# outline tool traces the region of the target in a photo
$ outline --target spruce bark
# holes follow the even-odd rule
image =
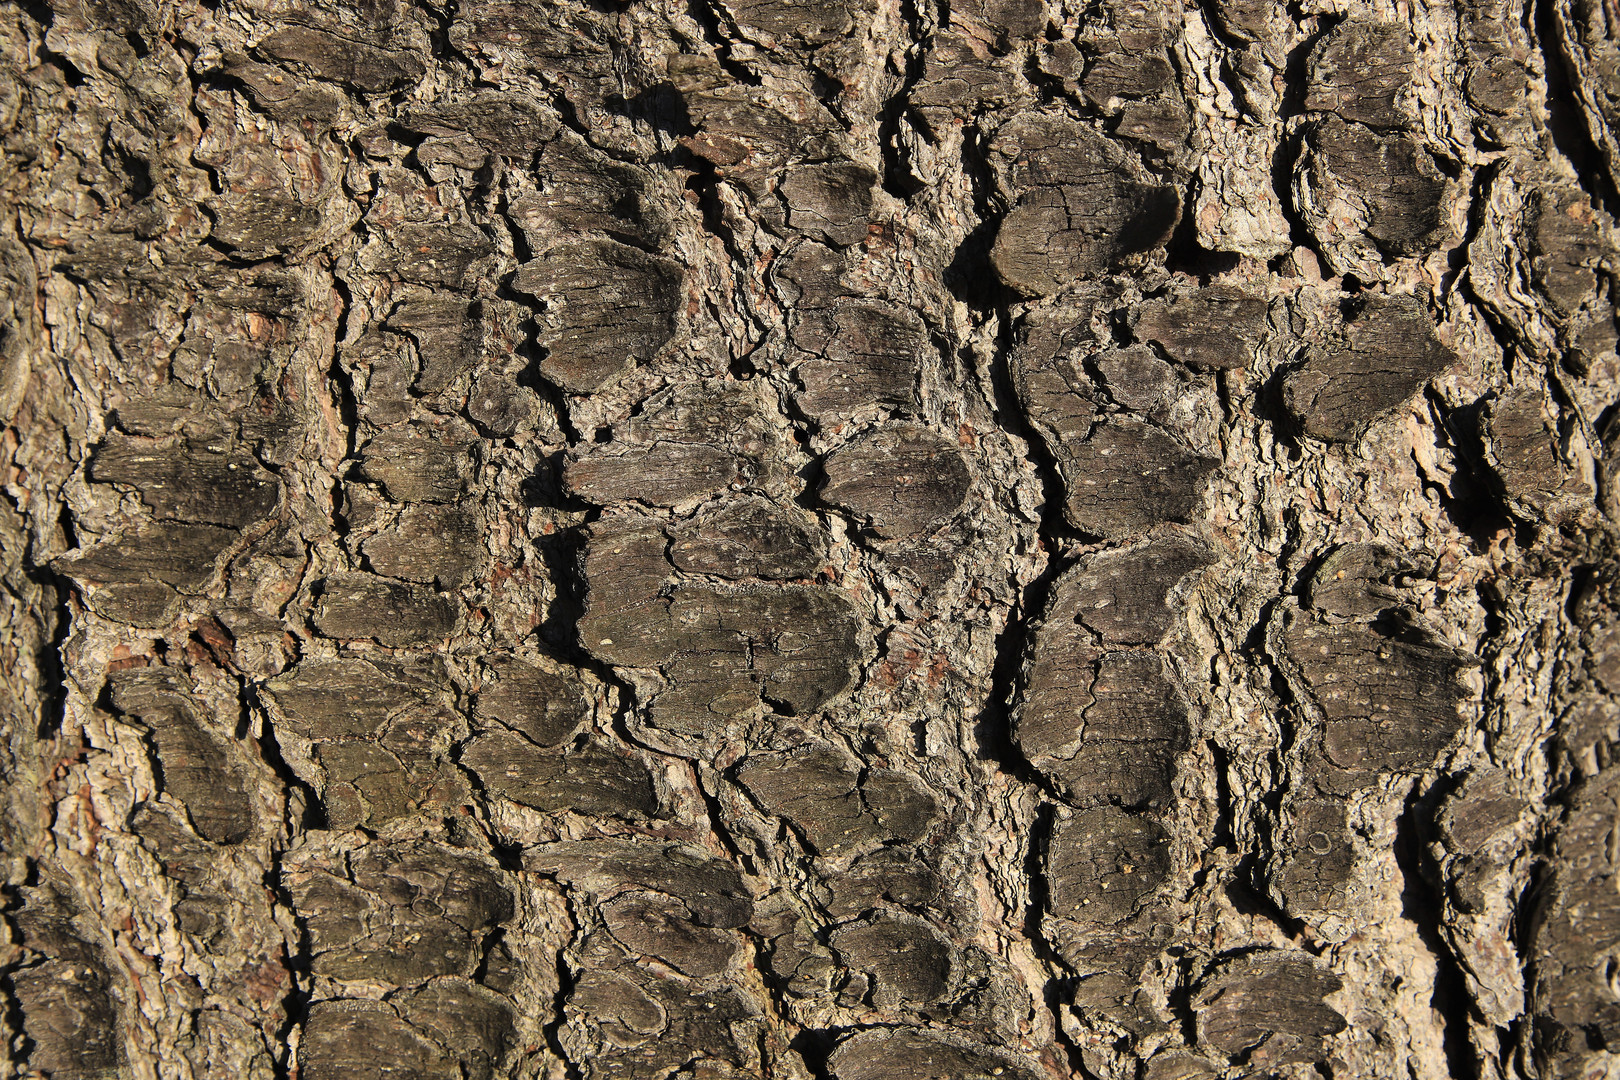
[[[0,6],[0,417],[1,1028],[8,1077],[273,1080],[764,1078],[786,1080],[1620,1077],[1620,576],[1615,565],[1620,31],[1600,1],[812,0],[45,0]]]

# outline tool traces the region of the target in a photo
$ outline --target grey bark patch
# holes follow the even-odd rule
[[[1371,543],[1344,544],[1331,552],[1311,575],[1307,593],[1311,607],[1330,614],[1351,617],[1371,616],[1398,605],[1403,598],[1400,586],[1406,577],[1418,574],[1421,569],[1414,559],[1381,544]]]
[[[923,907],[933,901],[940,891],[939,874],[914,852],[902,847],[884,847],[859,857],[845,869],[841,867],[829,873],[826,884],[830,895],[829,912],[838,917],[851,917],[874,908],[885,902],[911,908]]]
[[[1515,789],[1514,779],[1510,773],[1492,769],[1483,769],[1473,775],[1441,805],[1435,816],[1435,826],[1442,843],[1451,851],[1464,854],[1484,854],[1506,836],[1510,839],[1533,808]]]
[[[690,629],[674,642],[685,658],[695,661],[699,654],[708,654],[710,662],[728,655],[738,658],[734,679],[755,687],[763,698],[795,714],[805,714],[825,705],[849,687],[858,650],[858,624],[849,603],[829,590],[790,587],[737,594],[697,588],[679,590],[671,597],[670,616],[674,625]],[[677,684],[695,672],[676,673]]]
[[[1063,949],[1064,960],[1081,976],[1074,989],[1073,1005],[1094,1023],[1100,1022],[1139,1037],[1168,1029],[1160,1010],[1143,984],[1146,963],[1163,947],[1138,937],[1110,934],[1084,947]]]
[[[1465,724],[1459,705],[1470,696],[1459,678],[1476,661],[1443,645],[1384,634],[1373,628],[1354,624],[1330,624],[1296,615],[1286,620],[1277,640],[1302,697],[1314,705],[1322,717],[1321,752],[1333,767],[1353,774],[1420,771],[1429,767]]]
[[[922,837],[936,812],[936,800],[914,779],[890,770],[875,770],[863,779],[859,765],[827,746],[809,746],[789,753],[752,755],[737,768],[737,779],[769,811],[790,819],[817,853],[828,855],[848,854],[891,840],[915,841]]]
[[[105,618],[137,627],[152,629],[160,629],[171,625],[179,615],[179,594],[172,588],[160,582],[143,581],[111,583],[105,584],[91,590],[84,598],[89,607]]]
[[[81,913],[66,895],[48,882],[19,890],[23,903],[11,916],[18,935],[16,940],[36,961],[10,972],[11,996],[20,1015],[22,1034],[29,1042],[25,1060],[31,1069],[48,1075],[89,1080],[113,1075],[126,1058],[119,1030],[119,1009],[112,991],[112,981],[100,949],[86,940],[76,917]]]
[[[533,391],[519,384],[516,377],[504,372],[488,372],[479,376],[473,385],[467,406],[467,414],[486,436],[501,438],[509,437],[532,426],[537,412],[538,401]]]
[[[389,314],[386,324],[389,329],[407,334],[415,341],[421,364],[412,386],[423,394],[435,394],[444,390],[460,375],[468,371],[482,359],[481,317],[478,309],[468,302],[452,297],[431,296],[409,299],[396,306]]]
[[[483,522],[472,508],[460,505],[420,504],[403,509],[392,528],[366,539],[360,547],[372,569],[385,576],[423,583],[436,583],[445,588],[461,585],[472,576],[485,551]]]
[[[1156,1054],[1147,1063],[1144,1080],[1214,1080],[1219,1074],[1215,1066],[1203,1059],[1185,1051],[1170,1051]]]
[[[878,2],[519,0],[165,9],[154,0],[50,0],[0,11],[0,183],[17,209],[0,227],[0,679],[0,940],[0,1032],[12,1071],[44,1076],[38,1012],[14,976],[46,964],[99,967],[124,1061],[98,1072],[271,1079],[280,1073],[593,1080],[989,1076],[1126,1080],[1529,1073],[1565,1080],[1613,1065],[1612,808],[1597,793],[1620,748],[1620,605],[1606,516],[1620,520],[1613,228],[1582,153],[1582,124],[1607,156],[1620,118],[1620,38],[1597,0],[1383,5],[1390,47],[1361,37],[1366,5],[1236,0]],[[1283,394],[1300,366],[1349,348],[1331,307],[1427,285],[1434,333],[1459,359],[1390,413],[1345,375],[1363,444],[1323,447]],[[1237,956],[1282,945],[1332,964],[1346,985],[1324,999],[1351,1024],[1305,1063],[1277,1035],[1235,1054],[1199,1039],[1194,995]],[[895,423],[933,429],[963,455],[972,486],[956,512],[889,540],[816,495],[823,462]],[[1047,839],[1072,813],[1109,810],[1165,830],[1173,873],[1120,922],[1050,914]],[[95,479],[107,435],[182,459],[217,445],[266,471],[282,497],[247,526],[155,509],[134,486]],[[349,572],[455,592],[456,633],[418,646],[319,634],[322,578]],[[1395,744],[1378,725],[1426,675],[1362,650],[1388,640],[1479,657],[1477,728]],[[1071,596],[1064,571],[1177,535],[1220,559],[1131,605],[1104,579]],[[485,867],[512,898],[510,918],[452,916],[428,868],[372,873],[365,860],[408,840]],[[196,729],[106,706],[98,688],[137,668],[189,672]],[[1334,685],[1286,646],[1294,620],[1346,635]],[[375,1000],[380,1035],[323,1035],[309,1002]],[[78,897],[70,933],[42,930],[30,880]],[[1342,693],[1367,767],[1347,768],[1320,699]],[[554,843],[588,843],[594,869],[520,868]],[[705,927],[704,904],[757,895],[745,925]],[[221,844],[242,821],[204,805],[241,787],[255,816],[241,841]],[[1080,139],[1015,140],[1044,123]],[[731,864],[681,882],[685,862]]]
[[[1402,24],[1353,18],[1338,25],[1324,35],[1312,51],[1309,60],[1310,85],[1303,104],[1307,110],[1333,113],[1346,120],[1381,128],[1405,127],[1412,119],[1410,96],[1415,54],[1408,29]]]
[[[727,929],[744,926],[752,916],[754,904],[740,874],[732,865],[689,847],[648,841],[590,840],[553,843],[530,849],[524,855],[524,865],[528,870],[551,874],[568,883],[603,898],[636,885],[669,895],[684,904],[696,925]]]
[[[658,1002],[628,978],[606,971],[587,970],[580,973],[568,1002],[569,1008],[587,1014],[603,1025],[612,1025],[624,1032],[614,1042],[631,1042],[663,1032],[667,1023],[665,1012]]]
[[[393,715],[374,740],[325,735],[312,740],[308,754],[318,768],[306,768],[302,753],[295,756],[294,771],[314,785],[322,798],[329,828],[340,831],[365,826],[374,828],[415,815],[427,815],[466,805],[470,794],[463,776],[447,759],[448,742],[466,733],[459,717],[445,709],[428,706],[411,706]]]
[[[416,420],[408,425],[383,431],[365,444],[361,451],[361,473],[365,478],[382,484],[392,498],[407,502],[452,502],[465,491],[473,470],[470,448],[476,437],[469,426],[458,420]]]
[[[22,1021],[22,1032],[30,1042],[26,1060],[31,1069],[50,1076],[74,1080],[111,1076],[123,1061],[122,1045],[118,1035],[118,1011],[110,993],[110,981],[104,967],[79,961],[49,960],[14,972],[9,978]]]
[[[829,1071],[836,1080],[987,1080],[993,1077],[1011,1080],[1030,1080],[1035,1074],[1019,1064],[1010,1056],[967,1040],[920,1028],[878,1028],[855,1033],[840,1043],[829,1058]]]
[[[1155,149],[1165,156],[1172,157],[1178,156],[1192,132],[1188,107],[1183,100],[1176,98],[1168,100],[1132,101],[1123,106],[1115,131],[1119,135]]]
[[[1108,51],[1100,54],[1089,64],[1081,85],[1086,97],[1097,106],[1104,107],[1113,99],[1149,97],[1170,89],[1175,74],[1168,57],[1160,49],[1145,53],[1129,53],[1122,51]]]
[[[669,63],[669,76],[680,92],[697,133],[683,138],[680,143],[697,156],[727,170],[728,174],[761,187],[765,176],[793,160],[827,160],[841,156],[841,127],[828,109],[810,93],[784,87],[781,93],[770,93],[759,87],[737,83],[710,57],[672,57]]]
[[[1263,951],[1245,954],[1223,963],[1200,984],[1193,999],[1200,1042],[1229,1057],[1245,1056],[1250,1065],[1273,1066],[1322,1060],[1326,1052],[1322,1040],[1345,1029],[1346,1019],[1321,1000],[1342,988],[1342,980],[1304,955]]]
[[[1437,339],[1423,299],[1409,294],[1366,299],[1343,330],[1341,340],[1330,347],[1312,350],[1301,365],[1286,374],[1282,387],[1285,405],[1307,435],[1330,443],[1355,440],[1370,422],[1402,402],[1455,361],[1457,357]]]
[[[547,751],[514,734],[499,732],[477,737],[462,750],[461,762],[477,774],[489,791],[544,812],[570,811],[590,815],[652,815],[660,808],[647,766],[632,758],[596,746],[561,754]]]
[[[381,1002],[348,1000],[315,1003],[310,1009],[299,1048],[300,1074],[314,1080],[354,1080],[382,1076],[419,1076],[444,1075],[456,1066],[445,1051],[397,1015],[389,1005]]]
[[[548,81],[558,80],[568,101],[577,108],[597,106],[611,92],[623,91],[624,85],[615,69],[611,23],[588,10],[555,9],[552,5],[494,0],[469,9],[466,18],[455,20],[448,33],[452,44],[471,58],[491,81],[522,83],[523,75],[536,72]]]
[[[610,240],[582,240],[561,244],[543,253],[541,258],[518,268],[512,287],[546,302],[546,312],[540,317],[537,341],[549,353],[540,363],[540,373],[569,393],[591,393],[617,380],[636,365],[652,359],[672,340],[682,296],[682,275],[677,264]]]
[[[199,590],[213,578],[219,557],[236,542],[239,533],[216,526],[167,523],[144,523],[117,538],[111,539],[57,561],[57,569],[83,584],[117,584],[158,583],[191,593]]]
[[[477,263],[495,253],[495,247],[484,231],[474,226],[451,223],[412,223],[376,237],[363,256],[369,268],[377,272],[395,275],[401,280],[415,284],[460,289],[466,284],[471,268]]]
[[[595,454],[570,465],[566,474],[568,486],[577,494],[602,504],[636,500],[668,507],[748,483],[754,475],[749,462],[725,448],[704,443],[671,441],[621,454]]]
[[[483,724],[495,723],[520,733],[539,746],[556,746],[565,741],[590,715],[590,705],[578,682],[516,658],[495,657],[489,665],[474,703],[474,716]]]
[[[133,815],[131,829],[160,862],[163,874],[173,887],[175,896],[173,907],[176,927],[203,953],[214,956],[227,956],[241,944],[231,926],[231,916],[237,909],[227,883],[221,879],[218,850],[200,838],[174,810],[162,804],[149,802]]]
[[[947,30],[933,35],[925,57],[922,76],[913,87],[908,103],[920,113],[924,123],[937,135],[948,128],[950,119],[974,115],[980,108],[1004,105],[1020,97],[1023,92],[1010,72],[988,60],[961,33]]]
[[[831,590],[800,586],[724,590],[686,585],[666,589],[672,568],[664,555],[667,541],[660,527],[631,518],[597,526],[586,551],[587,606],[578,624],[581,645],[596,656],[615,665],[661,669],[674,685],[655,700],[652,719],[666,730],[700,736],[758,711],[761,698],[798,715],[819,708],[848,688],[859,649],[858,624],[850,604]]]
[[[1150,818],[1131,815],[1111,805],[1079,812],[1056,825],[1046,852],[1045,869],[1049,885],[1048,907],[1053,915],[1078,923],[1109,926],[1129,920],[1141,903],[1149,899],[1167,879],[1171,868],[1168,833]]]
[[[804,390],[795,403],[820,421],[849,416],[875,405],[906,409],[914,404],[916,380],[922,356],[931,347],[924,322],[914,313],[887,302],[854,299],[835,301],[832,307],[802,311],[790,337],[794,345],[808,355],[794,371]]]
[[[653,665],[668,654],[658,649],[658,642],[672,633],[667,617],[667,595],[674,570],[666,555],[668,538],[660,521],[632,513],[602,518],[587,530],[581,568],[587,584],[586,611],[578,627],[582,647],[608,650],[604,655],[610,662]],[[621,629],[633,635],[620,640]]]
[[[833,453],[823,465],[825,479],[818,493],[825,502],[848,509],[864,521],[879,536],[886,539],[915,537],[946,522],[962,508],[971,487],[971,474],[959,447],[938,433],[912,425],[893,425],[875,429]]]
[[[924,922],[914,919],[884,916],[861,923],[844,926],[833,932],[828,940],[848,968],[866,974],[872,982],[871,1001],[879,1007],[937,1002],[946,997],[952,986],[952,950],[949,944]]]
[[[1101,348],[1089,323],[1095,307],[1084,294],[1075,298],[1076,318],[1071,319],[1057,309],[1038,309],[1028,315],[1020,329],[1020,341],[1012,357],[1011,373],[1021,406],[1054,453],[1066,443],[1079,443],[1088,435],[1098,411],[1097,391],[1084,367],[1085,357]]]
[[[509,212],[534,249],[543,251],[551,234],[561,229],[601,232],[614,239],[657,246],[667,239],[673,224],[647,170],[612,160],[571,135],[563,135],[545,146],[535,169],[543,191],[514,198]]]
[[[304,203],[292,196],[277,192],[256,191],[249,193],[234,193],[209,199],[204,204],[215,219],[211,238],[234,250],[237,256],[246,260],[265,259],[297,251],[319,236],[327,221],[321,207]]]
[[[1188,746],[1188,706],[1164,673],[1164,660],[1150,652],[1104,652],[1089,663],[1077,652],[1054,647],[1039,651],[1030,670],[1014,732],[1020,747],[1034,766],[1051,777],[1075,804],[1086,805],[1113,802],[1135,807],[1165,807],[1170,801],[1175,758]]]
[[[178,444],[163,444],[111,434],[92,457],[88,476],[96,482],[124,484],[136,489],[157,518],[208,523],[239,528],[256,523],[274,513],[280,498],[280,484],[251,456],[223,443],[184,441]]]
[[[1139,415],[1162,423],[1166,420],[1179,383],[1176,370],[1147,347],[1136,345],[1104,350],[1089,359],[1100,380],[1100,389],[1115,403]]]
[[[1610,1048],[1620,1041],[1620,1005],[1608,983],[1620,946],[1620,895],[1613,886],[1620,869],[1614,848],[1614,824],[1620,808],[1620,772],[1610,768],[1577,790],[1554,843],[1559,860],[1538,903],[1532,947],[1533,964],[1532,1007],[1545,1028],[1543,1054],[1566,1075],[1572,1075],[1582,1056],[1597,1043]]]
[[[610,443],[577,452],[564,473],[564,483],[572,492],[602,505],[634,500],[660,506],[680,506],[690,501],[751,483],[763,476],[776,439],[770,420],[771,407],[757,384],[722,380],[707,380],[674,387],[648,400],[640,414],[614,430]]]
[[[1187,576],[1213,563],[1212,554],[1197,542],[1170,534],[1126,548],[1107,550],[1084,557],[1060,578],[1042,628],[1058,635],[1072,634],[1071,625],[1083,627],[1103,642],[1114,644],[1156,644],[1171,629],[1176,613],[1171,597]]]
[[[1338,910],[1354,904],[1355,890],[1351,888],[1356,861],[1352,835],[1347,823],[1346,805],[1342,799],[1298,799],[1290,809],[1287,828],[1282,830],[1268,875],[1283,910],[1296,914]]]
[[[603,904],[601,909],[603,920],[615,938],[633,952],[658,957],[685,974],[700,978],[719,975],[728,969],[741,948],[741,940],[733,932],[694,924],[684,906],[666,896],[644,893],[627,893]]]
[[[327,577],[313,618],[315,626],[323,635],[343,639],[369,638],[392,647],[419,646],[437,643],[453,632],[457,623],[455,610],[444,596],[421,587],[361,574],[340,574]]]
[[[417,781],[397,754],[379,744],[355,740],[338,740],[317,745],[313,752],[326,781],[322,795],[329,826],[340,830],[365,825],[375,826],[406,816],[419,808],[414,796]]]
[[[195,690],[188,678],[160,669],[133,669],[114,674],[109,681],[113,705],[149,730],[157,750],[164,789],[184,806],[198,834],[219,844],[238,844],[249,835],[256,820],[249,783],[217,734],[208,731],[194,711]],[[226,718],[234,725],[236,717]]]
[[[1535,387],[1510,389],[1488,404],[1481,418],[1487,456],[1511,503],[1517,510],[1533,518],[1556,516],[1556,504],[1572,485],[1558,445],[1558,436],[1545,417],[1541,391]],[[1589,490],[1585,484],[1578,484],[1579,490]]]
[[[1531,266],[1536,283],[1562,314],[1573,316],[1597,290],[1597,266],[1612,249],[1605,240],[1599,226],[1600,219],[1585,192],[1574,188],[1548,185],[1527,191],[1525,217],[1532,250]]]
[[[1158,644],[1171,630],[1184,580],[1211,563],[1211,554],[1198,543],[1168,535],[1127,548],[1098,552],[1084,557],[1055,581],[1047,608],[1032,631],[1015,718],[1015,739],[1033,764],[1051,777],[1070,800],[1082,805],[1116,801],[1129,806],[1165,806],[1170,800],[1174,761],[1188,743],[1188,708],[1157,653],[1118,647]]]
[[[1211,286],[1205,288],[1174,292],[1161,299],[1148,301],[1131,309],[1129,320],[1134,337],[1160,345],[1171,358],[1194,367],[1230,370],[1247,367],[1266,329],[1266,301],[1229,286]]]
[[[226,74],[242,83],[256,107],[282,122],[306,119],[327,124],[335,118],[341,107],[340,92],[330,87],[307,84],[287,79],[284,73],[273,66],[254,62],[243,53],[230,51],[223,56],[223,69]]]
[[[367,331],[354,341],[339,348],[339,359],[353,380],[361,416],[378,427],[392,426],[409,418],[414,408],[410,390],[418,375],[419,365],[401,337],[375,329]]]
[[[1027,296],[1045,296],[1087,277],[1107,272],[1126,256],[1150,251],[1166,242],[1180,214],[1180,199],[1175,189],[1154,184],[1112,142],[1075,122],[1054,116],[1032,115],[1014,119],[997,131],[991,152],[1003,163],[1002,188],[1015,203],[1001,223],[991,254],[991,263],[1005,284]]]
[[[430,105],[401,109],[400,122],[407,129],[425,134],[449,137],[465,134],[493,153],[519,161],[527,160],[557,131],[557,122],[522,95],[487,91],[462,98],[443,99]]]
[[[1447,184],[1420,143],[1405,133],[1384,134],[1331,116],[1306,128],[1306,152],[1301,182],[1310,189],[1298,197],[1304,215],[1332,264],[1345,262],[1345,252],[1369,252],[1374,257],[1396,258],[1421,255],[1437,246],[1445,226]]]
[[[413,672],[394,665],[379,666],[363,659],[341,659],[332,661],[306,660],[286,673],[263,684],[263,688],[280,713],[303,737],[314,739],[375,736],[389,718],[400,709],[425,700],[432,691],[431,672]]]
[[[1503,116],[1509,115],[1524,100],[1531,83],[1530,74],[1520,60],[1506,56],[1484,56],[1470,66],[1464,82],[1464,89],[1469,101],[1483,111]]]
[[[939,809],[937,799],[916,776],[898,769],[874,768],[868,770],[861,783],[862,796],[868,811],[877,821],[882,829],[893,838],[908,841],[922,840],[927,833]]]
[[[967,0],[959,6],[962,16],[980,21],[999,36],[998,47],[1008,52],[1019,43],[1034,39],[1047,27],[1049,19],[1044,0]]]
[[[737,1069],[747,1058],[747,1034],[759,1012],[745,995],[728,986],[713,988],[684,980],[644,977],[643,989],[655,999],[667,1018],[667,1026],[657,1038],[642,1037],[627,1027],[608,1023],[599,1028],[607,1038],[593,1039],[591,1045],[602,1048],[591,1056],[592,1074],[650,1080],[667,1076],[683,1065]]]
[[[835,162],[801,167],[792,170],[777,189],[787,208],[787,221],[793,229],[805,235],[843,246],[856,244],[866,238],[872,206],[872,194],[879,178],[870,168],[851,162]]]
[[[729,0],[724,6],[726,12],[747,37],[766,44],[814,49],[845,38],[855,29],[857,15],[868,15],[874,6],[869,3],[799,3],[780,0]]]
[[[681,524],[672,533],[668,557],[677,568],[689,573],[711,574],[732,579],[754,577],[775,580],[810,578],[821,564],[823,543],[816,521],[798,510],[760,498],[739,498],[722,503]]]
[[[447,1051],[449,1057],[460,1066],[468,1080],[490,1080],[516,1042],[513,1008],[507,1000],[469,980],[448,978],[435,981],[420,989],[397,997],[392,1001],[415,1030],[427,1036]]]
[[[1044,315],[1026,327],[1024,345],[1015,353],[1013,367],[1014,386],[1031,423],[1056,458],[1064,481],[1066,518],[1077,528],[1101,536],[1119,536],[1144,531],[1161,522],[1188,522],[1202,503],[1204,486],[1220,463],[1193,450],[1158,425],[1126,415],[1099,413],[1099,392],[1081,364],[1093,336],[1083,322],[1066,327]]]
[[[18,890],[21,907],[11,915],[18,935],[15,942],[31,952],[61,960],[100,964],[102,957],[98,947],[85,940],[86,930],[84,926],[87,914],[72,898],[65,884],[47,880],[36,885],[24,887]]]
[[[372,843],[351,857],[346,873],[321,865],[313,852],[285,867],[283,881],[308,933],[314,973],[345,981],[372,981],[408,986],[441,975],[470,975],[477,969],[486,932],[513,915],[513,898],[499,871],[485,859],[420,840]]]
[[[257,49],[270,58],[284,63],[301,65],[320,78],[349,85],[365,93],[380,93],[415,82],[425,74],[426,66],[413,50],[389,47],[363,39],[351,29],[334,27],[329,29],[306,24],[291,23],[277,30],[259,42]]]

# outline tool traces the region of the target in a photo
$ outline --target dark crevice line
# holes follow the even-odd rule
[[[901,86],[886,102],[878,114],[878,143],[884,166],[881,182],[883,188],[896,198],[908,200],[927,188],[924,184],[908,179],[899,142],[911,92],[924,75],[929,44],[917,0],[901,0],[900,12],[909,32],[910,45],[907,50]]]
[[[1555,0],[1532,0],[1526,4],[1527,14],[1534,19],[1534,38],[1541,51],[1546,82],[1547,130],[1554,149],[1570,163],[1582,188],[1612,219],[1620,217],[1620,192],[1610,171],[1611,163],[1589,129],[1573,80],[1574,57],[1570,53],[1574,45],[1565,38],[1554,8]]]
[[[1449,407],[1432,388],[1424,393],[1442,449],[1450,450],[1457,466],[1446,485],[1431,480],[1424,486],[1433,493],[1452,524],[1472,541],[1477,552],[1488,551],[1495,537],[1504,527],[1519,531],[1528,524],[1515,518],[1499,479],[1486,461],[1482,434],[1482,412],[1488,401],[1484,399],[1459,407]]]
[[[577,981],[564,955],[564,949],[556,953],[555,968],[558,984],[557,990],[552,999],[552,1019],[542,1026],[542,1033],[547,1047],[562,1065],[565,1080],[585,1080],[585,1074],[578,1064],[566,1053],[561,1043],[561,1034],[566,1022],[565,1006],[576,988]],[[581,922],[577,916],[574,899],[565,892],[564,901],[577,934],[581,927]]]
[[[1397,819],[1394,851],[1403,881],[1401,896],[1403,918],[1414,927],[1436,965],[1436,976],[1430,1004],[1440,1016],[1443,1047],[1452,1080],[1479,1080],[1481,1073],[1479,1063],[1472,1054],[1469,1036],[1471,1021],[1466,980],[1461,964],[1443,937],[1444,900],[1424,873],[1423,838],[1420,834],[1420,817],[1431,817],[1439,794],[1433,790],[1421,796],[1415,785]]]
[[[74,606],[71,601],[74,587],[70,579],[45,564],[34,563],[30,557],[26,562],[28,576],[40,590],[40,603],[35,609],[40,615],[39,645],[34,654],[35,666],[41,677],[38,724],[35,731],[36,739],[50,739],[60,736],[66,728],[68,696],[67,670],[62,656],[74,628]],[[65,505],[60,510],[65,515],[70,513]]]

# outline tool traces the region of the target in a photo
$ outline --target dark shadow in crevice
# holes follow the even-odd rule
[[[901,0],[900,8],[901,16],[909,31],[910,43],[901,77],[901,86],[885,102],[877,117],[879,149],[883,160],[882,188],[897,199],[908,200],[925,189],[926,185],[910,174],[904,163],[899,141],[912,90],[921,79],[926,69],[928,44],[925,40],[922,19],[915,0]]]
[[[1537,0],[1533,5],[1534,31],[1543,55],[1546,84],[1546,127],[1556,150],[1569,161],[1582,188],[1612,218],[1620,218],[1620,195],[1603,154],[1587,127],[1580,99],[1574,88],[1566,48],[1554,12],[1554,0]]]
[[[1424,821],[1432,818],[1438,804],[1455,784],[1440,782],[1421,795],[1414,788],[1397,820],[1393,852],[1402,874],[1402,917],[1416,928],[1420,938],[1435,960],[1436,974],[1430,1005],[1441,1020],[1442,1045],[1453,1080],[1480,1080],[1480,1065],[1472,1050],[1470,1038],[1472,1000],[1461,965],[1442,935],[1444,904],[1436,871],[1425,857]]]
[[[1425,393],[1441,448],[1450,451],[1456,466],[1447,484],[1426,483],[1425,487],[1438,498],[1442,510],[1460,532],[1469,537],[1476,552],[1488,551],[1503,528],[1515,531],[1523,542],[1534,543],[1523,531],[1533,527],[1530,523],[1516,519],[1507,506],[1501,481],[1486,462],[1483,436],[1483,413],[1495,394],[1487,394],[1465,405],[1450,408],[1437,392],[1430,388]]]
[[[561,1043],[560,1033],[567,1020],[565,1006],[575,989],[577,981],[565,958],[564,950],[557,950],[555,964],[558,988],[552,999],[553,1019],[541,1029],[547,1047],[558,1061],[562,1062],[564,1080],[585,1080],[585,1073],[566,1053]],[[571,910],[574,902],[567,900],[568,904]],[[574,918],[574,924],[578,927],[579,921]]]
[[[1241,256],[1232,252],[1213,251],[1202,247],[1198,242],[1195,212],[1193,212],[1199,181],[1195,175],[1180,195],[1181,203],[1179,218],[1167,244],[1165,268],[1168,272],[1184,274],[1196,278],[1201,285],[1209,285],[1211,278],[1234,271],[1242,262]]]

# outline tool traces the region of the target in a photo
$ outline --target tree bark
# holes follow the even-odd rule
[[[767,1077],[778,1080],[1620,1077],[1620,582],[1614,561],[1620,30],[1599,1],[1198,0],[690,0],[49,0],[0,8],[2,173],[0,566],[6,1075],[67,1078]]]

